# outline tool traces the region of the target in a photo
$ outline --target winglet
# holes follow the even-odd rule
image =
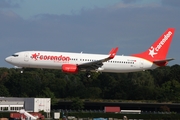
[[[109,59],[113,59],[115,56],[118,50],[118,47],[114,48],[113,47],[109,53]]]

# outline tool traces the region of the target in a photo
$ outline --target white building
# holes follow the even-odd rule
[[[19,111],[20,109],[24,109],[29,112],[38,112],[43,110],[45,112],[50,113],[51,109],[51,98],[26,98],[10,97],[0,97],[0,111]]]

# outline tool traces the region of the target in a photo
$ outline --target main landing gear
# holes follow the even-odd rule
[[[89,78],[91,77],[91,72],[89,71],[86,73],[86,77]]]

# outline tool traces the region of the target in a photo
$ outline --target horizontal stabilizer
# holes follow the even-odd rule
[[[174,60],[174,58],[167,58],[169,59],[160,60],[156,60],[152,62],[159,66],[163,66],[167,65],[168,62],[172,60]]]

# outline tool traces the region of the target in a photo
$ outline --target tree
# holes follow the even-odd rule
[[[82,110],[84,107],[84,102],[80,99],[77,97],[75,98],[73,98],[72,101],[71,108],[74,110]]]
[[[9,97],[10,95],[8,90],[4,85],[0,85],[0,96],[3,97]]]
[[[92,99],[96,98],[101,99],[110,99],[133,100],[156,100],[161,102],[164,101],[180,102],[180,73],[179,75],[180,69],[180,65],[172,65],[174,66],[169,66],[158,68],[154,70],[149,70],[140,72],[128,73],[92,73],[92,77],[88,79],[85,76],[85,72],[80,72],[77,74],[70,74],[64,73],[59,70],[39,69],[24,69],[24,73],[20,74],[19,70],[11,68],[12,69],[4,68],[0,68],[0,96],[25,97],[48,97],[52,98],[52,104],[56,103],[56,98],[74,98],[78,97],[80,99]]]

